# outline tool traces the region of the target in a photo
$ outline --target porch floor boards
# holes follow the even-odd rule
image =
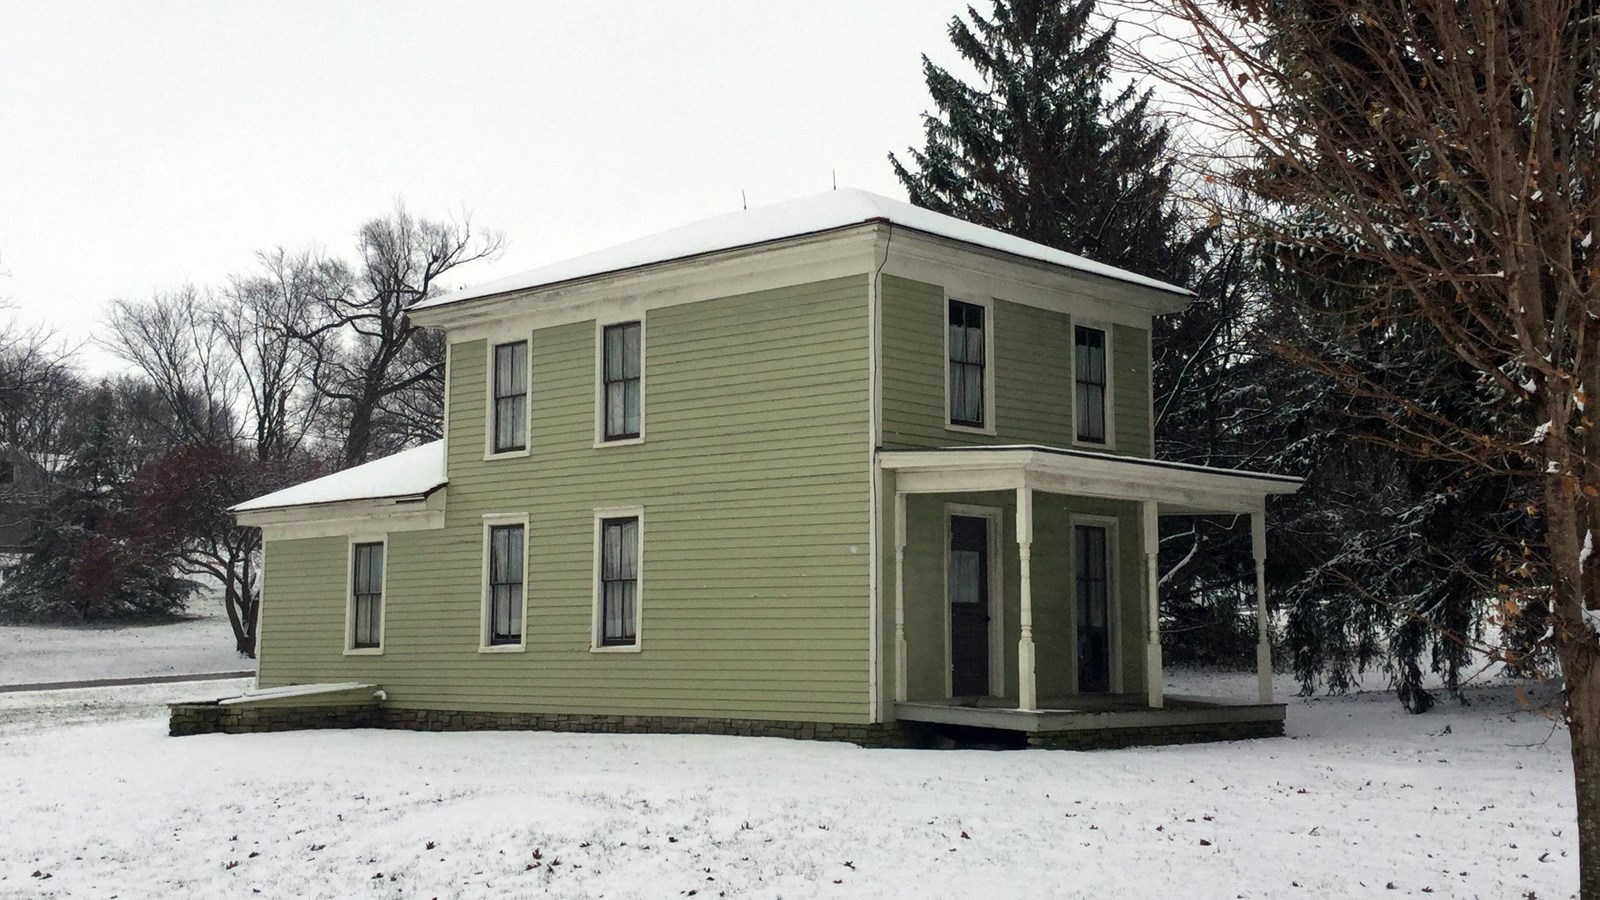
[[[1252,722],[1283,722],[1286,706],[1281,703],[1258,703],[1194,696],[1166,695],[1163,708],[1149,708],[1143,695],[1105,695],[1041,698],[1038,711],[1016,710],[1014,698],[990,697],[970,697],[928,701],[904,701],[895,703],[896,717],[904,721],[1025,732],[1060,732],[1218,725]]]

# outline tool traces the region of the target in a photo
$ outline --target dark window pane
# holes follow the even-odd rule
[[[634,322],[605,327],[602,338],[603,366],[603,411],[604,435],[606,439],[637,438],[641,432],[642,406],[641,382],[642,374],[642,325]]]
[[[380,643],[380,631],[383,583],[383,557],[384,545],[380,543],[364,543],[353,546],[352,563],[352,648],[377,648]]]
[[[526,448],[528,364],[528,343],[524,341],[496,346],[493,379],[493,450],[497,452],[521,450]]]
[[[603,519],[601,529],[601,625],[600,644],[605,645],[633,645],[636,641],[637,625],[638,571],[639,537],[637,518]]]
[[[950,419],[953,423],[983,428],[985,412],[985,345],[984,322],[985,309],[979,305],[953,300],[949,304],[949,350],[948,369]]]
[[[1106,333],[1100,329],[1079,326],[1075,328],[1074,368],[1075,374],[1076,433],[1079,440],[1100,443],[1106,442],[1106,390],[1107,380],[1105,346]]]
[[[524,532],[522,524],[490,527],[489,589],[489,644],[514,644],[521,640],[523,628]]]

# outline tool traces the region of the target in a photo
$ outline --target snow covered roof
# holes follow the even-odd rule
[[[839,189],[779,203],[724,214],[608,248],[418,302],[413,310],[429,309],[508,292],[531,289],[656,264],[879,221],[973,245],[1174,294],[1191,296],[1185,289],[982,226],[858,189]]]
[[[444,441],[436,441],[241,503],[231,508],[234,513],[357,500],[417,497],[426,495],[446,483],[444,451]]]

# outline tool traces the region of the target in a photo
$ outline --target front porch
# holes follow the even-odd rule
[[[1001,446],[882,452],[883,469],[892,474],[894,575],[892,663],[895,719],[927,725],[1022,733],[1030,744],[1052,746],[1116,746],[1281,735],[1285,708],[1274,700],[1265,588],[1265,497],[1297,490],[1299,479],[1054,448]],[[1248,517],[1252,527],[1258,633],[1255,701],[1164,694],[1159,616],[1158,526],[1166,516],[1229,515]]]

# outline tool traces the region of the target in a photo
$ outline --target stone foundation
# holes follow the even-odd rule
[[[382,727],[420,731],[526,730],[579,733],[727,735],[849,742],[868,747],[905,746],[903,735],[895,724],[842,724],[748,719],[561,713],[507,712],[468,712],[388,708],[383,710]]]
[[[474,712],[386,708],[376,704],[320,706],[262,706],[203,703],[170,705],[169,735],[176,736],[217,733],[235,734],[335,728],[381,728],[420,731],[546,731],[579,733],[732,735],[849,742],[868,747],[908,746],[906,738],[895,724],[870,725],[692,717],[510,712]]]
[[[1167,745],[1280,737],[1285,733],[1283,720],[1269,720],[1222,722],[1218,723],[1159,725],[1135,727],[1028,733],[1027,744],[1030,748],[1076,750],[1117,749],[1125,747]]]
[[[378,703],[311,706],[282,706],[222,705],[214,703],[174,704],[170,706],[169,735],[176,736],[217,733],[236,734],[316,729],[377,727],[382,725],[383,713]]]
[[[236,734],[336,728],[377,728],[435,732],[484,731],[543,731],[575,733],[727,735],[849,742],[865,747],[984,748],[1022,747],[1069,750],[1114,749],[1126,747],[1224,741],[1283,736],[1282,720],[1162,725],[1029,733],[928,725],[921,723],[841,724],[747,719],[526,712],[477,712],[388,708],[376,703],[311,706],[221,705],[213,703],[171,705],[169,733],[174,736],[217,733]]]

